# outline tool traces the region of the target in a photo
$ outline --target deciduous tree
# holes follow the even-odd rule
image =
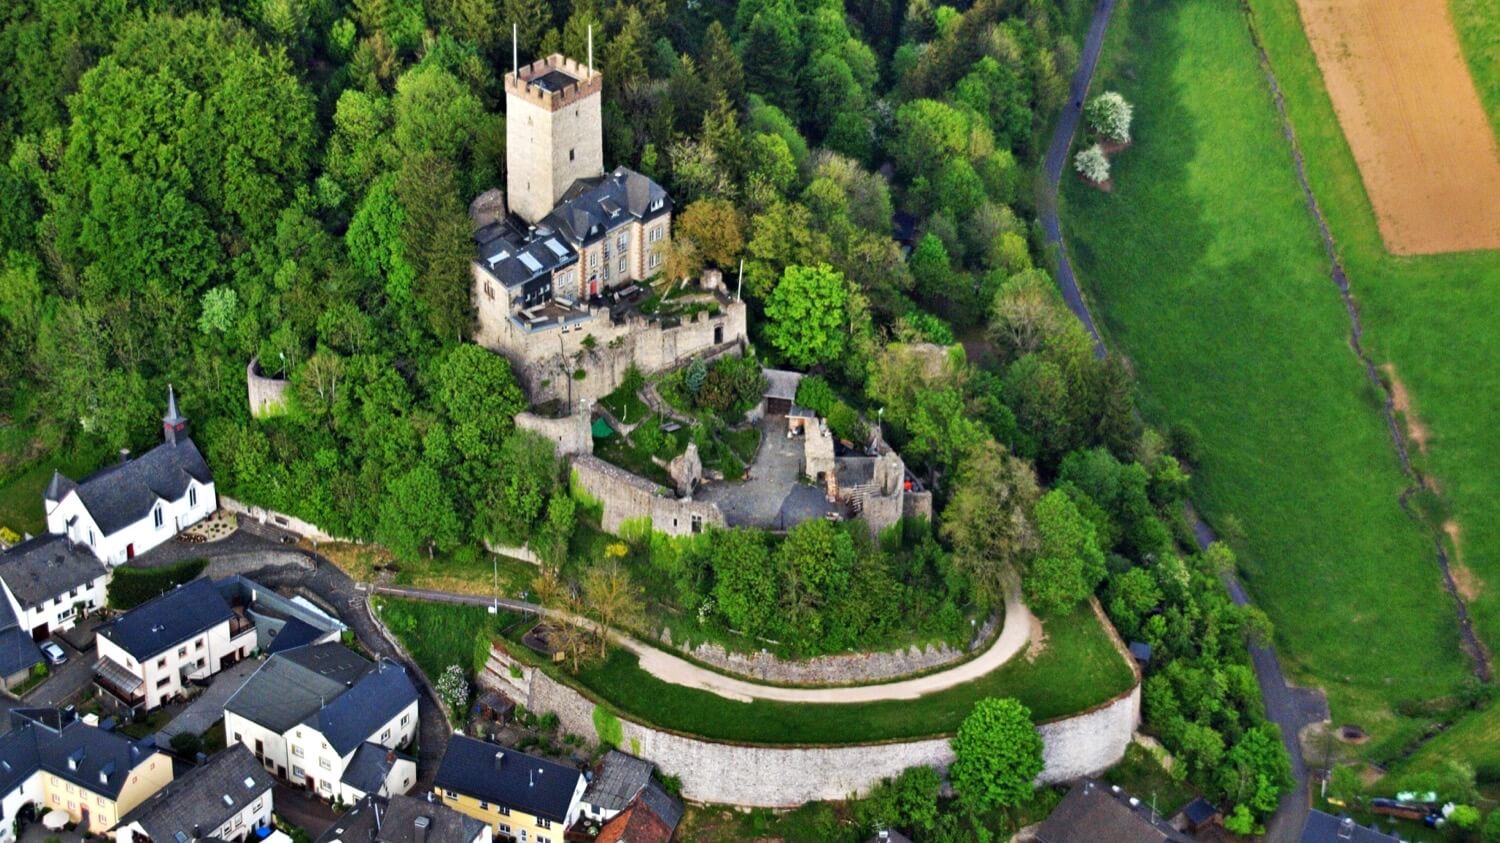
[[[813,266],[790,266],[783,272],[781,280],[766,303],[766,312],[770,322],[766,329],[767,338],[794,366],[805,367],[836,360],[842,352],[848,333],[846,306],[848,295],[845,278],[825,264]]]
[[[960,726],[952,742],[955,759],[949,770],[949,777],[962,803],[974,812],[984,812],[997,807],[1013,808],[1031,800],[1033,783],[1043,766],[1042,743],[1028,708],[1012,698],[988,698],[979,701]]]

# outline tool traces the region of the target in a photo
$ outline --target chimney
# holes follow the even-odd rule
[[[193,828],[193,836],[195,840],[202,839],[201,825],[195,824]]]
[[[419,816],[414,819],[414,837],[415,843],[427,843],[428,830],[431,822],[430,818],[426,816]]]
[[[130,454],[130,449],[126,448],[121,448],[119,451],[119,462],[122,464],[128,462]]]
[[[1352,839],[1355,824],[1353,819],[1347,816],[1340,817],[1339,827],[1337,833],[1337,838],[1341,840],[1347,840]]]
[[[505,757],[503,752],[497,751],[494,756],[494,766],[496,771],[500,771],[503,769]]]

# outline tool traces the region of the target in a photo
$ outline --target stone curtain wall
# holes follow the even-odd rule
[[[747,654],[729,652],[717,644],[703,643],[691,648],[682,645],[680,650],[696,660],[729,673],[761,681],[780,684],[825,685],[851,685],[884,682],[925,672],[961,661],[974,652],[975,645],[960,650],[941,643],[921,648],[914,645],[905,650],[831,655],[803,660],[783,660],[768,652]],[[998,618],[992,617],[979,631],[975,641],[979,646],[988,645],[994,637]]]
[[[944,771],[954,758],[947,737],[877,744],[824,747],[751,746],[716,742],[660,730],[622,718],[622,749],[654,762],[664,773],[680,776],[683,796],[692,801],[754,807],[789,808],[813,800],[837,800],[864,793],[885,778],[895,776],[908,767],[925,764]],[[1046,763],[1037,783],[1055,783],[1102,771],[1120,760],[1139,722],[1139,684],[1128,693],[1090,711],[1040,725]],[[564,731],[597,738],[593,718],[595,704],[578,692],[539,671],[527,670],[525,680],[513,680],[503,666],[485,672],[480,679],[518,697],[531,712],[556,712]]]
[[[285,410],[286,393],[291,383],[287,380],[266,377],[259,372],[257,358],[253,357],[247,365],[246,374],[248,402],[252,416],[256,418],[266,418],[281,414]]]
[[[483,293],[483,270],[475,263],[473,269],[480,327],[475,341],[509,358],[531,401],[600,399],[617,388],[632,363],[647,374],[668,370],[698,355],[741,348],[746,338],[746,307],[743,301],[720,299],[721,313],[714,317],[703,311],[669,329],[652,319],[635,315],[622,324],[613,323],[606,308],[591,308],[590,317],[563,332],[556,326],[531,333],[515,325],[496,303],[488,301]],[[573,379],[575,368],[587,372],[582,380]],[[592,336],[594,348],[583,345]],[[717,329],[721,342],[715,343]]]
[[[538,433],[553,442],[559,456],[567,456],[592,453],[592,437],[590,413],[586,404],[573,414],[562,418],[548,418],[528,412],[518,413],[513,419],[517,428]]]
[[[727,526],[724,516],[716,504],[676,498],[663,487],[590,455],[579,455],[572,460],[572,470],[580,486],[592,497],[603,503],[603,514],[601,526],[607,533],[618,534],[622,523],[648,518],[656,531],[675,536],[691,535],[694,517],[698,518],[700,528],[711,526]]]

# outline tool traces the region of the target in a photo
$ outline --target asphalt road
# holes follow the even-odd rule
[[[1096,357],[1103,358],[1107,353],[1097,328],[1077,284],[1060,228],[1057,205],[1061,174],[1067,163],[1069,149],[1081,119],[1082,105],[1085,99],[1102,50],[1104,37],[1116,0],[1099,0],[1092,18],[1077,70],[1070,86],[1069,99],[1060,116],[1043,163],[1047,183],[1040,203],[1042,223],[1047,242],[1056,246],[1058,264],[1056,280],[1067,305],[1094,338]]]
[[[1078,69],[1071,84],[1069,101],[1061,113],[1043,164],[1046,181],[1040,208],[1047,243],[1055,245],[1058,261],[1057,283],[1067,305],[1093,337],[1096,357],[1107,356],[1107,349],[1078,286],[1060,229],[1057,206],[1058,190],[1072,140],[1080,122],[1082,109],[1099,59],[1115,0],[1100,0],[1094,10]],[[1249,647],[1268,718],[1280,727],[1290,758],[1296,786],[1286,794],[1268,824],[1266,839],[1270,843],[1296,843],[1310,807],[1308,773],[1298,737],[1303,726],[1328,719],[1327,701],[1320,691],[1287,687],[1275,650],[1269,647]],[[1216,537],[1189,506],[1188,514],[1200,547],[1207,547]],[[1223,581],[1234,603],[1245,606],[1250,600],[1234,574],[1227,574]]]

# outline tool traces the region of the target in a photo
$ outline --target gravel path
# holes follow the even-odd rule
[[[826,688],[798,688],[764,685],[717,672],[630,637],[612,632],[612,637],[619,645],[638,656],[642,668],[664,682],[707,691],[732,700],[747,702],[753,699],[798,703],[844,704],[913,699],[975,680],[997,669],[1024,650],[1029,643],[1033,625],[1032,615],[1021,599],[1019,582],[1013,580],[1007,587],[1004,626],[988,649],[973,659],[948,669],[910,679],[872,685]],[[409,598],[469,605],[489,606],[494,601],[490,598],[403,587],[376,586],[377,593]],[[502,608],[541,613],[546,611],[539,606],[512,600],[499,600]]]

